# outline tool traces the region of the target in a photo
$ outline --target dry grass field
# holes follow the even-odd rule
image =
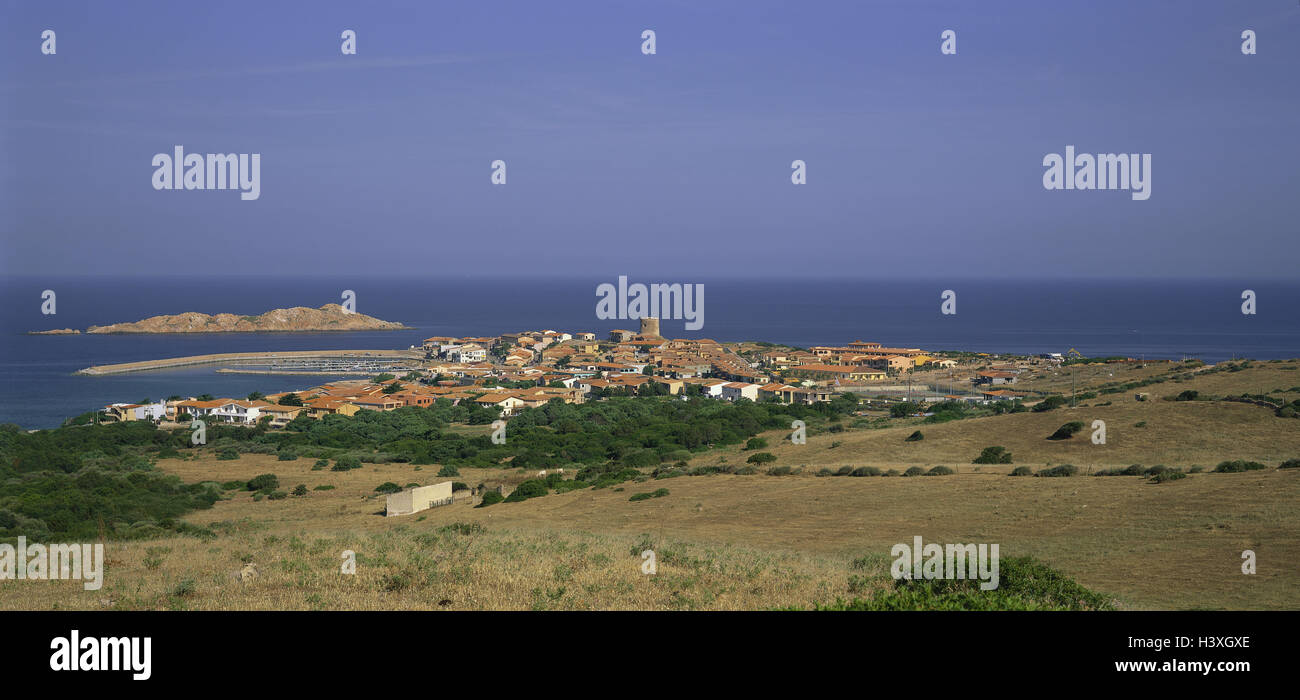
[[[346,472],[312,471],[313,459],[283,462],[270,455],[159,461],[159,467],[186,480],[245,480],[262,473],[277,473],[282,488],[333,486],[301,497],[256,501],[244,491],[186,518],[217,533],[215,538],[188,537],[108,543],[105,587],[92,593],[71,582],[44,582],[0,587],[0,609],[23,609],[755,609],[809,605],[867,595],[888,585],[889,547],[918,535],[937,543],[1000,543],[1002,557],[1032,555],[1094,590],[1115,596],[1121,609],[1296,609],[1300,603],[1300,470],[1273,470],[1280,461],[1300,457],[1300,420],[1278,418],[1264,407],[1224,402],[1136,402],[1130,392],[1103,396],[1077,408],[970,419],[926,426],[911,418],[882,429],[863,427],[812,436],[806,445],[791,445],[780,432],[766,434],[778,464],[803,469],[800,474],[683,476],[596,490],[587,489],[477,509],[466,501],[401,518],[383,518],[384,499],[373,490],[382,482],[438,484],[437,465],[377,464]],[[1211,374],[1143,389],[1155,393],[1194,389],[1210,394],[1261,393],[1298,384],[1295,372],[1263,364],[1257,369]],[[942,465],[958,473],[939,477],[816,477],[819,467],[873,466],[885,469]],[[1183,479],[1157,485],[1142,477],[1084,475],[1090,470],[1135,464],[1206,468]],[[1106,420],[1108,444],[1092,445],[1087,430],[1064,442],[1044,439],[1064,422]],[[513,470],[463,468],[459,481],[512,486],[530,475]],[[1011,467],[1077,464],[1085,474],[1061,478],[1009,477]],[[734,446],[698,455],[691,465],[743,464],[750,452]],[[988,445],[1005,445],[1016,460],[1010,465],[972,465],[971,460]],[[1229,474],[1207,473],[1227,459],[1261,460],[1269,470]],[[638,551],[657,551],[658,574],[643,575]],[[1241,574],[1241,552],[1257,552],[1258,574]],[[344,549],[357,553],[357,574],[339,573]],[[255,580],[240,583],[232,575],[249,561],[259,569]],[[629,503],[629,495],[663,487],[667,497]],[[908,443],[903,438],[919,427],[926,439]]]

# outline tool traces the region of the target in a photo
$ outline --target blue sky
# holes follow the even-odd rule
[[[1300,263],[1300,3],[1295,0],[1040,2],[503,1],[493,2],[140,3],[6,2],[0,8],[0,269],[6,274],[278,273],[462,276],[635,274],[682,280],[691,275],[898,277],[1292,276]],[[1045,191],[1042,158],[1068,145],[1081,151],[1153,153],[1152,197],[1134,202],[1126,192]],[[261,198],[243,202],[235,192],[153,190],[151,158],[180,144],[189,152],[261,153]],[[358,55],[339,53],[344,28],[358,32]],[[490,162],[507,161],[508,185],[490,184]],[[957,56],[940,55],[940,33],[957,31]],[[1258,55],[1240,53],[1242,29],[1258,33]],[[807,162],[808,185],[791,185],[790,162]],[[641,31],[656,30],[658,54],[641,55]],[[40,54],[40,33],[57,31],[57,55]]]

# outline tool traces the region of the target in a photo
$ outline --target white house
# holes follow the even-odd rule
[[[261,416],[261,407],[269,405],[265,402],[241,400],[227,400],[208,414],[222,419],[245,424],[255,424]]]
[[[166,416],[167,406],[165,400],[156,403],[142,404],[134,404],[116,403],[108,406],[102,411],[107,415],[120,421],[151,420],[161,420]]]
[[[733,382],[722,385],[722,398],[728,401],[734,401],[738,399],[743,398],[756,401],[758,397],[758,392],[760,385],[740,382]]]
[[[449,352],[449,356],[453,361],[463,363],[473,363],[486,361],[487,351],[480,346],[471,343],[457,347]]]

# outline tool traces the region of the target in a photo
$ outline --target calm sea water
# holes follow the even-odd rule
[[[407,348],[432,335],[489,335],[528,329],[587,330],[603,336],[613,328],[636,328],[636,322],[595,319],[595,285],[617,279],[478,279],[227,277],[177,277],[147,278],[8,278],[0,286],[0,420],[31,428],[53,427],[68,417],[114,402],[206,393],[229,396],[302,388],[330,378],[217,374],[214,366],[102,377],[76,376],[74,371],[92,365],[208,353],[271,350]],[[722,341],[761,340],[803,346],[865,340],[892,346],[1013,353],[1063,352],[1073,347],[1086,355],[1121,355],[1152,358],[1197,357],[1211,362],[1237,357],[1264,359],[1300,356],[1300,283],[1292,281],[1000,280],[906,280],[688,279],[631,277],[630,282],[704,283],[704,329],[685,332],[683,321],[663,320],[661,330],[670,337],[707,337]],[[28,336],[26,331],[108,324],[185,311],[259,314],[271,308],[339,303],[343,289],[355,290],[359,312],[413,326],[409,331],[342,333],[278,333],[132,336]],[[940,315],[940,293],[947,288],[957,292],[957,315]],[[1242,315],[1240,294],[1246,288],[1258,293],[1258,314]],[[41,314],[43,289],[57,293],[56,315]]]

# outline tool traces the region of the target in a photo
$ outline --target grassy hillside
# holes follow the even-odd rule
[[[1300,469],[1274,469],[1282,461],[1300,457],[1300,421],[1263,406],[1219,400],[1244,393],[1291,401],[1300,396],[1294,362],[1202,368],[1167,364],[1080,366],[1080,392],[1098,392],[1078,406],[929,423],[922,418],[887,418],[887,413],[818,416],[806,445],[789,444],[780,411],[741,426],[724,446],[688,453],[683,469],[672,468],[684,444],[659,440],[643,423],[622,420],[598,429],[615,449],[595,445],[623,469],[637,466],[628,457],[652,449],[670,461],[637,467],[638,480],[477,508],[467,501],[400,518],[386,518],[377,485],[457,481],[513,488],[556,462],[557,454],[532,454],[513,442],[501,457],[527,456],[535,468],[477,467],[455,460],[460,476],[437,477],[441,464],[365,463],[344,472],[316,467],[318,455],[281,460],[273,452],[218,459],[217,452],[243,443],[231,436],[179,458],[150,453],[162,475],[198,494],[218,488],[222,498],[148,541],[108,541],[105,589],[89,593],[73,582],[45,582],[0,586],[0,608],[366,609],[710,609],[887,607],[916,593],[898,590],[888,575],[890,547],[919,535],[931,543],[999,543],[1002,558],[1033,557],[1124,609],[1178,608],[1293,609],[1300,606],[1294,563],[1300,556]],[[566,419],[609,412],[610,408],[564,410],[533,428],[540,444],[578,449]],[[426,429],[396,415],[366,423],[379,437],[366,444],[382,452],[424,443],[399,431]],[[846,466],[888,469],[945,465],[956,473],[931,477],[817,477],[818,471]],[[101,456],[33,463],[39,444],[10,435],[9,453],[40,469],[68,473],[100,465]],[[1163,484],[1138,476],[1089,476],[1133,464],[1178,466],[1187,476]],[[349,450],[329,445],[349,424],[332,420],[328,435],[295,437],[298,451]],[[219,483],[245,481],[266,472],[278,475],[279,499]],[[1080,474],[1062,478],[1012,477],[1009,471],[1026,465],[1036,471],[1061,463],[1079,466]],[[437,442],[484,441],[484,427],[452,425]],[[1019,388],[1059,391],[1062,370],[1045,369]],[[1008,464],[972,465],[983,447],[1003,445],[1015,458]],[[1239,459],[1263,462],[1267,470],[1211,474],[1216,463]],[[151,473],[124,446],[110,464]],[[638,551],[657,550],[659,574],[644,576]],[[1086,427],[1067,440],[1047,440],[1060,426],[1077,420]],[[1249,548],[1258,555],[1258,574],[1241,574],[1241,553]],[[1100,419],[1108,426],[1105,446],[1090,443],[1091,422]],[[727,473],[654,479],[700,467],[722,467]],[[357,553],[357,575],[339,573],[343,550]],[[748,450],[740,437],[761,429],[768,446]],[[251,561],[259,574],[246,583],[231,576]],[[1143,382],[1152,400],[1134,401],[1130,382]],[[1005,600],[1007,607],[1051,606],[1050,600]],[[755,469],[746,459],[761,451],[776,459]],[[666,488],[664,496],[632,502],[632,495]],[[1202,401],[1165,401],[1193,389]],[[481,462],[490,446],[463,453]],[[380,430],[388,420],[402,421],[397,433]],[[282,495],[302,483],[306,496]]]

